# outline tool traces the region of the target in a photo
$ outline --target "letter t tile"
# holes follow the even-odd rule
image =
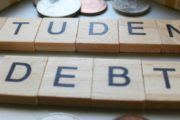
[[[167,61],[169,62],[163,61],[144,61],[142,62],[143,68],[143,72],[145,85],[146,101],[146,108],[151,109],[172,109],[179,108],[180,106],[180,66],[180,62],[174,62]]]
[[[22,18],[8,18],[1,29],[0,34],[0,50],[24,51],[33,51],[35,50],[34,45],[35,38],[40,24],[42,19]]]

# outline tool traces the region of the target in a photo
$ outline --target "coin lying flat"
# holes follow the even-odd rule
[[[81,13],[88,14],[95,14],[103,12],[105,9],[106,11],[107,5],[107,3],[103,0],[81,0],[82,5],[81,9]]]
[[[140,15],[145,14],[148,10],[149,12],[150,6],[147,2],[146,0],[113,0],[113,5],[114,9],[121,13],[122,14],[132,16]]]
[[[81,1],[79,0],[42,0],[38,2],[37,6],[37,10],[41,15],[51,17],[63,17],[72,15],[76,13],[80,10],[81,6]]]
[[[146,118],[135,115],[125,115],[121,117],[119,117],[113,120],[148,120]]]
[[[39,120],[79,120],[81,119],[77,117],[69,114],[62,113],[60,114],[52,114],[42,118]]]

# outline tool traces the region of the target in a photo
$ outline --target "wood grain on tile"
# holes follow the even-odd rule
[[[0,20],[0,31],[5,22],[7,18],[3,17],[1,17]]]

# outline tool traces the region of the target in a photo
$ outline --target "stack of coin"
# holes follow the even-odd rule
[[[106,2],[103,0],[33,0],[33,3],[36,7],[39,14],[43,16],[50,17],[63,17],[75,15],[80,12],[87,15],[94,15],[99,14],[106,10],[107,6]]]
[[[142,15],[146,13],[150,10],[150,6],[146,0],[113,0],[113,6],[115,10],[124,15],[131,16],[133,16]]]

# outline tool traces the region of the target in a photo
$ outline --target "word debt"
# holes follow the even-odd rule
[[[17,18],[0,18],[0,50],[29,51],[55,51],[78,52],[92,52],[115,53],[124,52],[147,53],[180,53],[180,20],[155,20],[133,19],[108,20],[100,19],[86,19],[64,18],[49,18],[39,19]]]
[[[122,108],[141,109],[180,109],[180,62],[174,61],[148,61],[136,60],[114,59],[97,59],[85,58],[51,57],[48,58],[44,57],[37,57],[29,56],[31,57],[19,56],[5,56],[2,63],[0,65],[0,103],[24,104],[45,105],[75,106],[94,107]]]

